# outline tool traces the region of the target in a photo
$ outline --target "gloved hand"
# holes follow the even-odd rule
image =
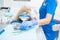
[[[38,24],[37,20],[30,20],[32,21],[28,21],[22,22],[22,24],[20,26],[20,30],[28,30],[29,28],[33,28],[31,27]]]

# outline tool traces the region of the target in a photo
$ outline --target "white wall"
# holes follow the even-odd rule
[[[56,19],[60,20],[60,0],[58,0],[58,4],[55,15],[55,19]]]
[[[4,1],[2,0],[0,0],[0,7],[4,6]]]
[[[58,0],[58,6],[57,6],[54,18],[60,20],[60,0]]]
[[[17,1],[9,0],[11,1],[7,0],[4,0],[4,6],[6,6],[11,7],[12,11],[11,9],[12,13],[17,13],[17,12],[20,8],[22,5],[26,5],[38,8],[39,6],[39,4],[40,6],[43,0],[31,0],[30,2],[24,1],[26,2],[22,1]]]

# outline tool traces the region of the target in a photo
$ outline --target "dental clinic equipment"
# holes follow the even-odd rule
[[[60,36],[60,20],[55,19],[54,22],[55,20],[55,24],[54,24],[52,29],[54,30],[52,31],[57,31],[57,35],[56,40],[59,40],[60,38],[59,34]]]
[[[1,9],[0,11],[0,35],[6,30],[3,29],[2,22],[2,16],[1,18],[2,14],[1,16]]]
[[[0,21],[4,24],[5,23],[6,25],[6,23],[9,19],[11,17],[10,13],[11,15],[10,10],[10,8],[8,7],[1,7],[1,12],[2,10],[1,16],[2,14],[1,19],[3,21]]]
[[[6,23],[7,19],[7,15],[9,15],[10,9],[9,7],[1,7],[0,10],[0,34],[1,34],[5,31],[4,28],[5,28],[7,24]]]
[[[55,24],[53,26],[53,30],[55,31],[59,31],[60,29],[60,21],[55,19]]]
[[[11,13],[11,9],[8,7],[8,9],[6,9],[5,13],[4,13],[5,21],[4,21],[6,24],[9,24],[10,20],[11,20],[11,18],[12,18],[13,14]],[[5,21],[6,21],[6,22]]]

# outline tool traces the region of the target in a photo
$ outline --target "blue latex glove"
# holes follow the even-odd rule
[[[30,20],[32,21],[28,21],[22,22],[22,24],[20,26],[20,30],[28,30],[29,28],[33,28],[31,27],[38,24],[37,20]]]

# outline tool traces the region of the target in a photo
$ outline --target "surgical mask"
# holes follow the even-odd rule
[[[19,14],[19,17],[22,21],[26,21],[30,19],[30,16],[27,14]]]

